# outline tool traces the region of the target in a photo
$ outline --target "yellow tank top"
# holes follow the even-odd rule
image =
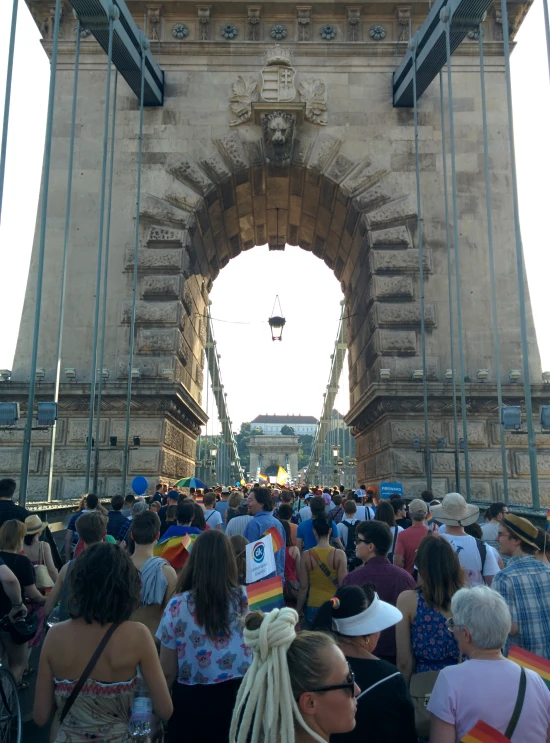
[[[330,599],[334,596],[337,589],[336,583],[337,575],[335,568],[331,566],[332,560],[329,563],[329,553],[334,552],[336,548],[332,547],[321,549],[317,547],[308,551],[314,565],[313,569],[309,572],[309,592],[307,604],[310,607],[319,607],[326,601]],[[319,561],[323,561],[330,573],[330,577],[326,575],[319,566]]]

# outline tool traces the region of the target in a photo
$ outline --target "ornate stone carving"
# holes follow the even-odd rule
[[[369,31],[369,35],[373,40],[378,41],[384,39],[386,36],[386,32],[385,27],[379,24],[376,24],[371,27]]]
[[[297,18],[298,30],[297,37],[298,41],[310,41],[310,15],[312,6],[297,6]]]
[[[248,41],[259,41],[260,21],[261,6],[247,6],[248,18]]]
[[[361,9],[360,6],[351,7],[350,5],[347,9],[348,14],[347,21],[348,19],[347,40],[351,42],[355,42],[360,40],[360,13]]]
[[[470,40],[476,41],[478,40],[480,35],[479,30],[480,29],[476,28],[468,31],[467,35]]]
[[[298,92],[300,97],[300,101],[306,103],[305,119],[311,123],[322,125],[326,125],[328,120],[327,115],[326,88],[324,82],[312,78],[308,78],[298,86]]]
[[[161,6],[146,6],[147,14],[147,34],[150,41],[160,41],[160,36],[159,32],[161,16]]]
[[[231,173],[228,169],[219,153],[215,153],[202,162],[203,164],[216,181],[220,183],[227,180],[231,177]]]
[[[91,35],[91,30],[87,28],[82,28],[81,26],[80,35],[81,39],[87,38],[87,37]],[[78,24],[76,24],[75,27],[75,31],[78,30]]]
[[[172,36],[178,40],[182,40],[187,37],[189,33],[189,29],[185,24],[181,23],[176,23],[172,28]]]
[[[316,141],[308,164],[310,169],[315,173],[321,173],[333,157],[337,152],[341,144],[341,140],[324,133],[320,133]]]
[[[320,35],[323,40],[329,41],[335,38],[337,34],[336,28],[332,25],[328,24],[322,26],[320,30]]]
[[[221,29],[221,36],[227,40],[231,40],[235,38],[238,34],[238,30],[236,26],[232,24],[225,24]]]
[[[179,272],[183,271],[184,254],[181,249],[166,250],[158,249],[140,249],[138,252],[138,266],[140,270],[171,270]],[[134,261],[134,248],[128,248],[125,253],[125,268],[129,270],[133,269]]]
[[[263,116],[262,120],[266,158],[269,163],[282,164],[289,162],[292,154],[292,148],[295,126],[295,119],[291,114],[279,111],[274,111]]]
[[[261,96],[264,101],[275,103],[289,102],[295,99],[296,91],[294,84],[295,71],[291,66],[291,53],[289,49],[277,45],[266,52],[266,64],[262,72],[262,85]]]
[[[199,37],[201,41],[209,40],[209,34],[211,15],[211,5],[206,6],[197,6],[197,10],[199,23]]]
[[[236,82],[232,83],[231,88],[231,98],[230,96],[231,109],[236,118],[230,122],[230,126],[235,126],[249,121],[252,115],[252,103],[258,101],[258,83],[252,76],[246,75],[247,76],[239,75]]]
[[[397,6],[396,8],[398,31],[398,42],[408,42],[411,36],[411,6]]]
[[[162,242],[179,243],[183,244],[185,236],[183,230],[174,229],[161,226],[152,226],[149,231],[146,241],[147,243],[154,242]]]
[[[234,172],[238,172],[247,168],[248,164],[245,157],[241,140],[236,133],[215,140],[215,142],[222,155],[228,163],[233,171]]]
[[[330,178],[330,179],[338,184],[355,165],[355,162],[348,157],[342,154],[338,154],[329,167],[326,172],[326,177]]]
[[[204,196],[215,186],[212,182],[197,164],[189,155],[184,155],[177,163],[169,167],[169,172],[179,180],[189,185]]]
[[[270,34],[273,39],[280,41],[287,37],[287,30],[285,26],[280,24],[275,24],[271,29]]]

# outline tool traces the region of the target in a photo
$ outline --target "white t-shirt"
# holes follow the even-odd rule
[[[372,508],[367,506],[357,505],[356,510],[356,518],[362,521],[366,520],[368,521],[373,520],[374,514]],[[368,509],[368,514],[366,513]]]
[[[480,554],[475,538],[469,535],[460,536],[450,535],[444,532],[443,536],[451,545],[457,554],[460,563],[466,572],[467,578],[470,586],[480,585],[484,583],[481,573],[482,562]],[[488,548],[483,571],[483,577],[490,577],[495,575],[499,570],[497,559],[494,550]]]
[[[346,518],[337,524],[338,530],[338,535],[342,541],[344,548],[347,548],[348,530],[347,523],[356,525],[360,523],[360,519],[355,518],[351,519]]]
[[[440,672],[427,706],[428,711],[447,723],[456,726],[457,740],[462,740],[480,719],[504,734],[514,709],[519,688],[520,668],[514,662],[506,660],[486,660],[470,659],[465,662],[444,668]],[[525,699],[519,722],[511,739],[513,743],[542,743],[546,738],[546,733],[550,720],[550,692],[539,675],[527,668],[526,673],[527,679]]]
[[[494,522],[490,522],[481,526],[483,536],[482,537],[483,541],[491,541],[496,542],[498,532],[499,524]]]
[[[441,534],[445,534],[446,532],[446,524],[438,524],[437,529],[438,533]]]
[[[304,521],[312,518],[312,514],[311,509],[309,506],[304,506],[299,510],[299,514],[302,521]]]
[[[206,524],[207,524],[210,529],[216,529],[218,525],[222,525],[222,516],[218,511],[214,509],[215,510],[206,510],[204,514]]]

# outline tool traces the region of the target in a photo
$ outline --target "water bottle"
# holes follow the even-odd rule
[[[136,684],[128,727],[130,735],[134,738],[145,738],[151,734],[152,728],[152,702],[146,685],[142,676],[139,675]]]

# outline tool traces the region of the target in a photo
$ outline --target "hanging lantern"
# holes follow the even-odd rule
[[[277,295],[275,300],[274,305],[272,312],[272,316],[269,318],[268,322],[270,326],[272,339],[274,341],[282,341],[282,336],[283,328],[286,322],[285,318],[282,315],[282,310],[280,302],[278,295]],[[281,315],[274,315],[275,307],[278,304]]]

